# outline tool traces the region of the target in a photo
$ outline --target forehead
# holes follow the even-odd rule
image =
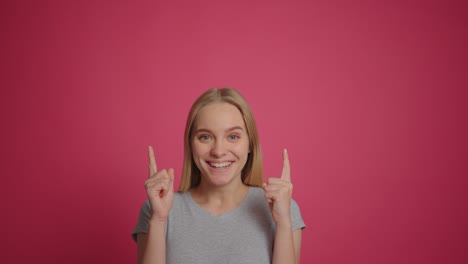
[[[215,103],[209,104],[200,109],[195,120],[194,124],[194,128],[197,129],[222,130],[231,128],[237,126],[239,126],[245,129],[244,119],[241,113],[237,107],[231,104],[222,102],[224,103]]]

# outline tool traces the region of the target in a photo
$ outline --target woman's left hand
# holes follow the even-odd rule
[[[291,182],[290,171],[290,165],[287,151],[285,148],[283,151],[283,165],[281,178],[269,178],[267,183],[263,183],[263,188],[265,192],[265,196],[270,206],[271,212],[276,225],[291,225],[290,208],[293,186]]]

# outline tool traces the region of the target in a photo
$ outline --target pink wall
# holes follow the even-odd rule
[[[1,175],[2,230],[1,263],[134,263],[137,248],[129,236],[145,195],[143,183],[147,175],[146,145],[153,144],[160,167],[174,166],[179,177],[181,168],[183,127],[190,104],[203,91],[212,87],[230,86],[240,89],[254,109],[260,130],[267,176],[278,176],[281,168],[281,149],[286,146],[289,150],[295,187],[294,197],[300,205],[307,227],[303,239],[302,263],[467,263],[467,132],[467,4],[463,1],[225,1],[165,1],[2,1],[1,6]]]

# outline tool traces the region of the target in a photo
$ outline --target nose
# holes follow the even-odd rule
[[[226,145],[224,141],[222,140],[215,140],[211,149],[211,150],[210,154],[214,157],[218,158],[223,156],[225,155],[227,150],[226,149]]]

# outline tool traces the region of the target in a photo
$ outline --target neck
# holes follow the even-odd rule
[[[206,184],[202,181],[199,186],[190,190],[192,197],[200,206],[214,215],[218,215],[226,212],[236,208],[240,205],[245,198],[248,192],[249,187],[241,182],[241,181],[237,184],[231,184],[226,186],[216,187],[210,186]]]

